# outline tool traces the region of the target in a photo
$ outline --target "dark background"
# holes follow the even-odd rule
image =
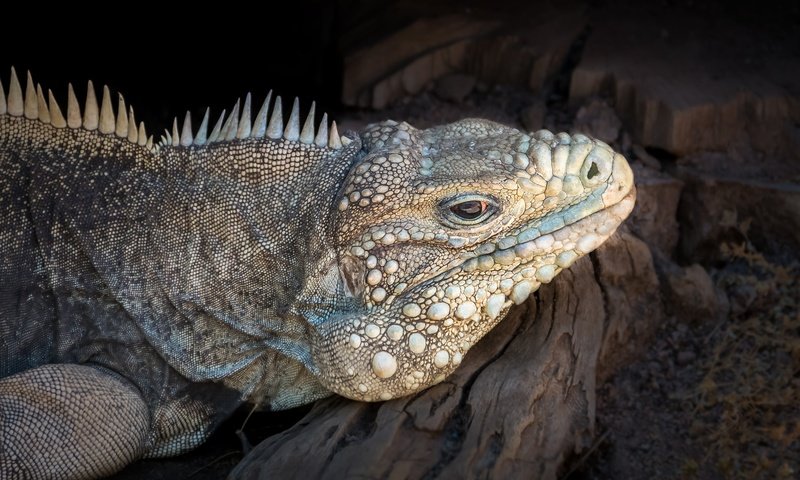
[[[557,11],[598,11],[620,2],[606,1],[442,0],[438,1],[396,0],[382,2],[361,0],[298,0],[260,4],[258,11],[240,5],[186,6],[186,14],[161,12],[157,7],[116,3],[93,9],[74,5],[41,7],[31,4],[16,5],[17,11],[4,14],[0,48],[0,76],[7,88],[9,66],[15,66],[24,88],[24,73],[30,69],[35,81],[52,90],[63,107],[66,100],[66,84],[71,81],[81,102],[85,99],[86,80],[92,80],[99,95],[103,85],[123,94],[128,104],[133,106],[138,120],[144,120],[150,134],[157,134],[189,108],[196,119],[209,106],[214,118],[223,108],[229,110],[237,99],[252,91],[255,110],[270,88],[283,97],[285,105],[299,95],[304,112],[314,99],[320,111],[339,112],[345,109],[341,103],[343,56],[379,40],[420,17],[423,12],[428,15],[489,11],[512,19],[518,11],[535,24],[538,10],[544,19]],[[782,33],[800,29],[800,7],[797,2],[774,0],[757,2],[681,1],[662,0],[648,3],[667,13],[676,12],[692,23],[710,26],[728,23],[743,25],[757,37],[773,30],[772,24],[780,24]],[[711,48],[722,56],[741,55],[743,68],[759,65],[763,45],[739,34],[737,38],[722,38]],[[780,33],[770,39],[786,50],[800,49],[798,38]],[[654,30],[653,36],[665,34]]]
[[[200,116],[208,105],[217,116],[223,107],[229,111],[236,99],[251,91],[257,104],[271,88],[283,96],[286,105],[293,96],[299,96],[305,110],[313,99],[328,108],[336,106],[339,89],[340,68],[336,44],[339,9],[334,2],[298,1],[259,5],[259,12],[233,5],[217,5],[204,13],[199,5],[188,7],[187,18],[132,7],[133,12],[125,11],[128,5],[117,2],[118,12],[111,14],[105,9],[55,12],[48,8],[38,12],[7,14],[4,19],[4,40],[0,50],[0,75],[7,89],[10,65],[15,67],[24,86],[25,71],[30,70],[35,81],[52,90],[64,109],[67,83],[71,81],[82,104],[88,80],[92,80],[99,96],[103,85],[123,94],[128,104],[134,107],[137,119],[144,120],[150,134],[170,125],[173,116],[182,117],[187,108]]]

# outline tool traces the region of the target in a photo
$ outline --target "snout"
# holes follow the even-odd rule
[[[630,195],[632,195],[631,201],[635,199],[635,194],[633,173],[626,159],[621,154],[615,154],[613,160],[612,171],[609,180],[609,185],[601,197],[606,208],[615,205]]]

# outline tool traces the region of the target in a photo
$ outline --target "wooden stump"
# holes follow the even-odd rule
[[[800,95],[794,86],[800,73],[800,63],[796,54],[797,29],[785,8],[764,6],[757,8],[720,2],[637,2],[608,2],[591,11],[591,32],[587,40],[579,63],[572,73],[569,98],[575,105],[592,95],[609,95],[615,99],[615,108],[636,140],[643,145],[663,149],[677,155],[706,150],[725,150],[732,144],[749,144],[765,152],[790,153],[797,150],[798,136],[796,125],[800,118]]]
[[[557,478],[567,457],[587,451],[593,440],[596,383],[644,345],[662,319],[662,306],[652,258],[646,244],[624,231],[614,236],[593,255],[582,259],[531,298],[527,303],[512,310],[508,317],[468,353],[462,366],[442,383],[413,396],[371,405],[334,397],[317,403],[304,419],[290,429],[262,442],[230,474],[233,479],[299,478]]]
[[[486,1],[475,2],[467,9],[461,2],[447,1],[439,4],[404,2],[389,2],[378,7],[359,4],[353,5],[341,28],[346,32],[340,43],[344,59],[342,102],[346,105],[381,109],[406,96],[418,93],[439,78],[452,73],[469,73],[479,80],[490,83],[510,83],[528,86],[533,90],[540,90],[547,79],[561,68],[573,43],[586,25],[586,7],[582,2],[570,0],[556,5],[522,2],[513,10],[498,9],[494,2]]]

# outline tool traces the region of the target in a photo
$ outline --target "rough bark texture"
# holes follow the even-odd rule
[[[340,41],[344,56],[342,101],[346,105],[381,109],[410,94],[417,94],[439,78],[455,72],[468,72],[484,82],[513,83],[526,86],[535,91],[540,90],[547,79],[560,69],[572,45],[586,25],[586,6],[579,2],[569,2],[569,6],[532,5],[522,1],[512,10],[497,9],[494,2],[484,1],[473,2],[468,10],[459,2],[442,2],[436,5],[397,1],[372,10],[362,5],[354,6],[356,12],[343,28],[347,32]],[[406,24],[396,25],[399,19],[406,19]],[[533,20],[536,28],[530,28]]]
[[[792,52],[797,46],[775,40],[789,37],[796,27],[783,9],[766,7],[758,9],[730,6],[732,12],[724,16],[712,2],[700,2],[696,5],[677,3],[668,7],[652,2],[610,2],[593,11],[591,29],[580,62],[572,73],[569,100],[577,104],[592,95],[609,94],[615,98],[617,111],[630,129],[632,134],[642,145],[658,147],[680,155],[707,149],[726,149],[731,143],[748,143],[769,152],[786,152],[797,148],[796,122],[800,119],[800,96],[792,86],[800,71],[800,63]]]
[[[630,358],[630,354],[650,336],[662,315],[658,282],[648,247],[631,234],[622,231],[589,258],[582,259],[524,305],[514,309],[504,321],[468,354],[461,369],[442,383],[418,395],[378,404],[365,404],[334,398],[319,402],[303,420],[290,429],[261,443],[239,465],[231,475],[232,479],[279,478],[556,478],[566,457],[583,452],[591,445],[594,432],[595,390],[600,363],[605,373]]]
[[[800,185],[791,181],[791,174],[778,181],[760,178],[703,173],[682,168],[680,175],[686,178],[686,190],[679,212],[687,233],[682,235],[679,247],[681,255],[693,261],[714,257],[718,245],[725,241],[741,240],[742,230],[749,238],[763,252],[776,253],[784,250],[797,251],[800,247]]]
[[[498,9],[494,2],[476,1],[466,8],[459,2],[441,2],[436,6],[399,0],[373,8],[351,4],[340,45],[343,56],[342,102],[346,105],[382,109],[401,99],[434,86],[437,80],[451,73],[467,73],[486,83],[514,83],[538,92],[567,64],[572,52],[578,64],[570,73],[569,102],[577,107],[589,97],[600,95],[612,97],[619,115],[640,145],[660,148],[678,155],[748,143],[767,152],[788,153],[800,147],[800,135],[796,126],[800,118],[800,97],[793,85],[800,72],[800,63],[794,53],[799,45],[782,39],[792,38],[796,26],[786,9],[724,6],[729,15],[720,15],[720,6],[713,2],[664,4],[649,2],[559,2],[556,6],[539,2],[506,2],[506,9]]]

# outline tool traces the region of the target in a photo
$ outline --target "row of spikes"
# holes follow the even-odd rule
[[[208,125],[210,109],[206,109],[205,114],[196,134],[192,133],[191,113],[187,111],[182,127],[179,131],[178,118],[173,119],[172,134],[167,129],[161,139],[160,146],[179,146],[202,145],[239,139],[268,137],[277,140],[281,138],[310,145],[338,149],[352,141],[346,137],[339,136],[335,120],[328,131],[327,113],[324,113],[316,133],[314,127],[315,105],[313,101],[308,115],[301,131],[300,126],[299,99],[295,98],[288,122],[284,129],[281,97],[277,96],[269,122],[267,121],[272,91],[270,91],[253,122],[251,122],[251,94],[247,93],[240,118],[239,112],[240,108],[238,99],[232,110],[231,115],[226,118],[224,109],[209,136]]]
[[[27,72],[27,83],[24,96],[14,67],[12,66],[8,97],[5,93],[0,79],[0,115],[21,116],[60,128],[69,127],[75,129],[82,127],[88,131],[98,130],[104,134],[113,134],[153,150],[153,137],[146,134],[144,123],[140,122],[137,129],[133,108],[126,109],[124,98],[119,94],[117,114],[113,111],[110,92],[107,86],[103,86],[103,97],[99,107],[93,84],[89,80],[83,116],[72,85],[68,85],[67,115],[65,119],[52,91],[48,89],[48,103],[45,99],[41,85],[33,83],[31,73]],[[252,126],[250,118],[251,94],[247,94],[240,119],[238,100],[226,121],[224,110],[211,133],[207,135],[209,112],[208,108],[196,134],[192,136],[191,115],[187,112],[182,129],[179,134],[177,118],[173,121],[173,131],[162,138],[161,145],[186,146],[227,141],[236,139],[269,137],[276,140],[282,138],[307,144],[338,149],[352,141],[346,137],[339,136],[335,120],[328,131],[327,114],[324,114],[316,134],[314,127],[315,104],[313,103],[301,131],[299,117],[299,100],[295,98],[289,120],[285,128],[283,124],[281,96],[277,98],[268,124],[267,118],[272,92],[270,90]]]
[[[6,114],[40,121],[58,128],[83,128],[90,131],[97,130],[104,134],[114,134],[131,142],[153,149],[153,137],[146,134],[144,123],[140,122],[137,129],[133,108],[126,109],[125,101],[120,93],[119,97],[117,115],[113,111],[110,92],[107,86],[103,86],[103,98],[99,108],[92,81],[88,81],[87,94],[83,115],[81,115],[80,106],[71,84],[68,85],[67,114],[65,118],[51,90],[47,90],[49,103],[45,98],[41,84],[34,84],[30,72],[27,73],[27,83],[24,96],[14,67],[11,67],[11,76],[8,96],[5,95],[2,82],[0,79],[0,115]]]

